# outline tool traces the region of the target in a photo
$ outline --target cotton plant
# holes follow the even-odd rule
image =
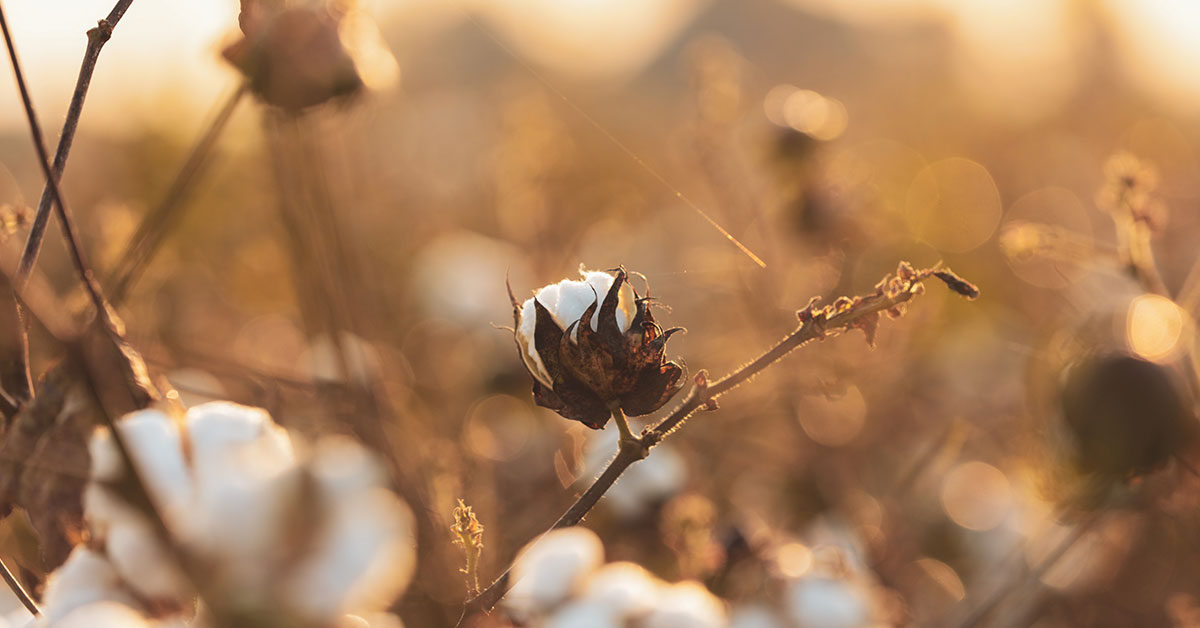
[[[119,440],[107,430],[98,430],[90,442],[91,478],[83,497],[90,540],[75,548],[67,562],[49,577],[38,626],[313,626],[397,626],[399,620],[381,613],[405,588],[414,564],[412,513],[386,486],[385,477],[365,449],[349,439],[327,436],[306,447],[261,410],[226,402],[209,402],[175,413],[152,409],[135,412],[116,422]],[[124,448],[151,504],[132,498]]]
[[[592,448],[589,476],[603,466],[587,488],[524,557],[483,589],[470,585],[458,626],[467,626],[477,614],[489,612],[509,594],[505,608],[530,625],[621,626],[628,618],[608,607],[571,604],[561,610],[547,600],[563,601],[599,559],[598,545],[581,532],[571,538],[562,530],[577,526],[605,495],[621,510],[632,512],[679,489],[686,478],[682,464],[674,464],[660,444],[697,412],[718,410],[717,398],[734,389],[804,344],[859,329],[872,346],[882,317],[900,318],[912,298],[924,292],[924,280],[936,279],[961,296],[975,300],[980,290],[940,264],[922,270],[900,261],[895,272],[884,276],[870,294],[839,298],[822,307],[816,297],[797,312],[798,327],[771,348],[724,377],[712,380],[703,369],[693,376],[691,389],[671,411],[634,434],[629,418],[654,414],[674,398],[686,385],[682,363],[666,359],[666,342],[682,328],[663,329],[653,315],[654,300],[635,291],[625,270],[590,271],[580,266],[581,280],[567,279],[544,286],[522,301],[508,287],[514,324],[511,330],[520,359],[531,377],[533,402],[595,430],[604,430],[611,418],[616,427],[616,454],[611,454],[612,435]],[[658,605],[636,620],[654,625],[726,625],[726,609],[698,587],[673,585],[654,597]],[[564,571],[550,577],[531,565],[544,563]],[[467,552],[468,582],[475,583],[473,555]],[[631,495],[622,507],[621,491]],[[633,474],[640,468],[644,474],[640,480]]]

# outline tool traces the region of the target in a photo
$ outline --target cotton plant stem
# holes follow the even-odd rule
[[[5,14],[0,4],[0,25],[19,90],[39,162],[52,196],[53,206],[57,209],[73,264],[76,269],[101,317],[107,317],[108,311],[106,302],[94,277],[80,244],[77,232],[56,177],[52,170],[39,123],[26,84]],[[19,293],[23,286],[18,283],[13,285]]]
[[[122,303],[173,227],[178,223],[179,209],[194,186],[219,138],[248,89],[246,84],[242,83],[222,101],[217,113],[196,142],[161,202],[143,218],[111,275],[109,282],[111,299],[114,304]]]
[[[101,50],[110,38],[115,27],[131,4],[133,0],[119,0],[107,16],[98,22],[97,26],[87,32],[88,42],[60,136],[53,163],[53,180],[57,181],[63,173],[81,115],[83,106]],[[22,253],[15,278],[17,289],[23,289],[37,260],[49,220],[51,205],[57,196],[49,179],[44,187],[32,225]]]
[[[1030,583],[1036,583],[1065,556],[1068,551],[1101,519],[1101,513],[1095,513],[1074,527],[1062,541],[1030,572],[1024,576],[1002,587],[972,611],[962,622],[955,624],[955,628],[972,628],[977,625],[988,616],[1014,591]]]
[[[42,615],[40,609],[29,594],[4,562],[0,559],[0,572],[7,585],[22,604],[32,615],[37,616]]]
[[[574,526],[579,524],[630,465],[648,456],[649,450],[675,431],[692,415],[702,409],[716,409],[716,399],[746,382],[794,350],[812,340],[823,338],[877,316],[910,300],[923,289],[921,281],[944,271],[934,268],[917,272],[905,282],[903,289],[893,293],[877,288],[876,293],[851,300],[842,308],[824,309],[814,312],[815,300],[799,313],[802,321],[799,327],[762,355],[721,379],[709,383],[703,370],[696,376],[696,383],[682,403],[656,424],[643,430],[640,436],[620,440],[619,452],[593,483],[552,526],[550,530]],[[467,601],[457,626],[464,627],[469,618],[480,612],[490,612],[511,587],[511,565],[480,594]],[[962,292],[962,288],[951,285],[954,290]],[[938,275],[949,284],[950,280]],[[957,281],[962,281],[949,273]]]

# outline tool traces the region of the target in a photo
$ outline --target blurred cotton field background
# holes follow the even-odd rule
[[[6,416],[0,463],[0,556],[43,608],[38,626],[455,626],[475,579],[484,587],[520,555],[517,586],[495,611],[466,625],[611,628],[941,625],[1200,626],[1200,461],[1195,454],[1196,313],[1200,304],[1200,81],[1200,5],[1180,0],[414,0],[208,2],[134,0],[101,54],[62,183],[92,263],[162,399],[120,423],[145,492],[141,499],[86,393],[55,368],[65,354],[34,324],[29,359],[39,397],[58,395],[50,428],[32,435]],[[535,405],[513,334],[507,278],[518,301],[578,271],[624,268],[661,304],[652,311],[663,327],[681,326],[666,356],[719,377],[787,335],[810,297],[866,294],[903,259],[925,268],[943,260],[984,291],[973,304],[931,287],[899,321],[884,321],[871,349],[858,332],[812,344],[724,398],[630,468],[580,527],[542,535],[618,451],[616,427],[596,432]],[[56,142],[90,29],[113,7],[109,0],[8,0],[3,4],[48,141]],[[15,85],[0,87],[0,261],[15,269],[43,183]],[[57,227],[52,226],[29,288],[64,322],[83,321],[89,306]],[[273,43],[278,80],[238,91],[256,57],[237,46],[258,36]],[[478,563],[464,575],[464,537],[451,533],[461,498],[483,527]],[[244,10],[261,5],[337,16],[278,28]],[[226,106],[230,117],[194,169],[184,163]],[[3,588],[0,609],[14,627],[32,618]],[[317,89],[304,81],[316,71],[338,79]]]

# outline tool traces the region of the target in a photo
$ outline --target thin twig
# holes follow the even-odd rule
[[[0,573],[8,586],[29,612],[35,616],[41,615],[41,611],[31,597],[4,562],[0,559]]]
[[[131,4],[133,0],[119,0],[107,16],[98,22],[97,26],[87,32],[88,42],[60,136],[53,164],[53,181],[59,180],[64,170],[98,58],[104,45],[111,37],[113,30]],[[36,263],[48,224],[52,200],[57,196],[48,177],[22,254],[15,278],[17,289],[23,289],[31,271]]]
[[[881,312],[893,311],[923,290],[921,281],[932,276],[942,280],[955,291],[971,298],[978,296],[978,290],[949,271],[938,267],[917,271],[902,262],[896,277],[886,277],[877,285],[875,293],[853,299],[840,299],[827,308],[815,309],[816,299],[798,313],[802,323],[798,328],[756,359],[711,384],[702,370],[696,377],[696,383],[682,403],[656,424],[643,430],[640,437],[621,440],[617,455],[592,484],[552,526],[551,530],[578,525],[630,465],[646,457],[651,449],[676,430],[692,415],[700,409],[717,409],[716,399],[744,383],[792,351],[813,340],[827,337],[839,330],[860,326],[871,334]],[[468,619],[480,612],[490,612],[511,587],[511,565],[481,593],[466,602],[458,626],[465,626]]]
[[[111,300],[115,305],[122,302],[171,229],[178,221],[178,209],[195,183],[220,135],[247,91],[247,85],[243,83],[223,101],[216,115],[206,128],[173,181],[161,203],[143,218],[111,275],[109,283]]]
[[[92,300],[100,317],[108,318],[108,308],[80,245],[76,229],[57,180],[52,170],[39,123],[25,81],[2,5],[0,5],[0,24],[16,79],[40,164],[62,224],[72,261]],[[19,293],[21,286],[16,284]]]

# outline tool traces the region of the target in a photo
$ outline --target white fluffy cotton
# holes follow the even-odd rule
[[[580,271],[583,281],[565,280],[540,288],[532,298],[528,299],[522,304],[520,318],[516,331],[524,349],[523,357],[530,371],[543,383],[550,387],[549,377],[535,348],[534,331],[537,316],[534,304],[535,299],[547,310],[564,330],[580,319],[585,310],[595,302],[602,303],[614,280],[614,275],[600,271],[586,271],[581,266]],[[616,318],[619,329],[623,332],[628,330],[636,311],[635,297],[632,289],[627,282],[619,291]],[[591,321],[592,330],[598,330],[598,316],[594,316]]]
[[[310,457],[297,457],[288,434],[264,411],[222,401],[198,405],[178,419],[150,409],[124,417],[117,425],[143,480],[177,541],[202,563],[219,588],[209,594],[226,595],[239,605],[279,606],[327,623],[349,611],[371,612],[383,608],[403,590],[412,569],[414,536],[411,512],[386,486],[386,477],[361,446],[348,439],[330,438],[317,442]],[[110,434],[101,430],[92,439],[93,479],[84,493],[85,513],[95,539],[103,544],[104,554],[79,549],[51,579],[46,601],[59,616],[89,602],[108,600],[136,606],[126,590],[146,599],[191,600],[189,585],[146,517],[115,494],[107,483],[121,476],[121,461]],[[295,557],[296,547],[284,542],[298,531],[312,535],[301,547],[305,554]],[[105,607],[104,614],[125,612]]]
[[[798,625],[815,628],[856,628],[867,625],[871,617],[871,599],[867,590],[852,581],[814,576],[797,580],[789,586],[786,596],[786,605],[791,619]]]
[[[644,628],[674,628],[685,626],[692,628],[724,628],[726,621],[726,612],[723,602],[698,582],[686,581],[671,585],[665,588],[656,599],[654,605],[643,622]]]
[[[524,616],[543,612],[556,606],[574,592],[586,576],[603,562],[603,546],[598,537],[591,531],[579,526],[552,531],[527,545],[518,556],[513,569],[513,586],[506,598],[506,606],[518,614]]]

